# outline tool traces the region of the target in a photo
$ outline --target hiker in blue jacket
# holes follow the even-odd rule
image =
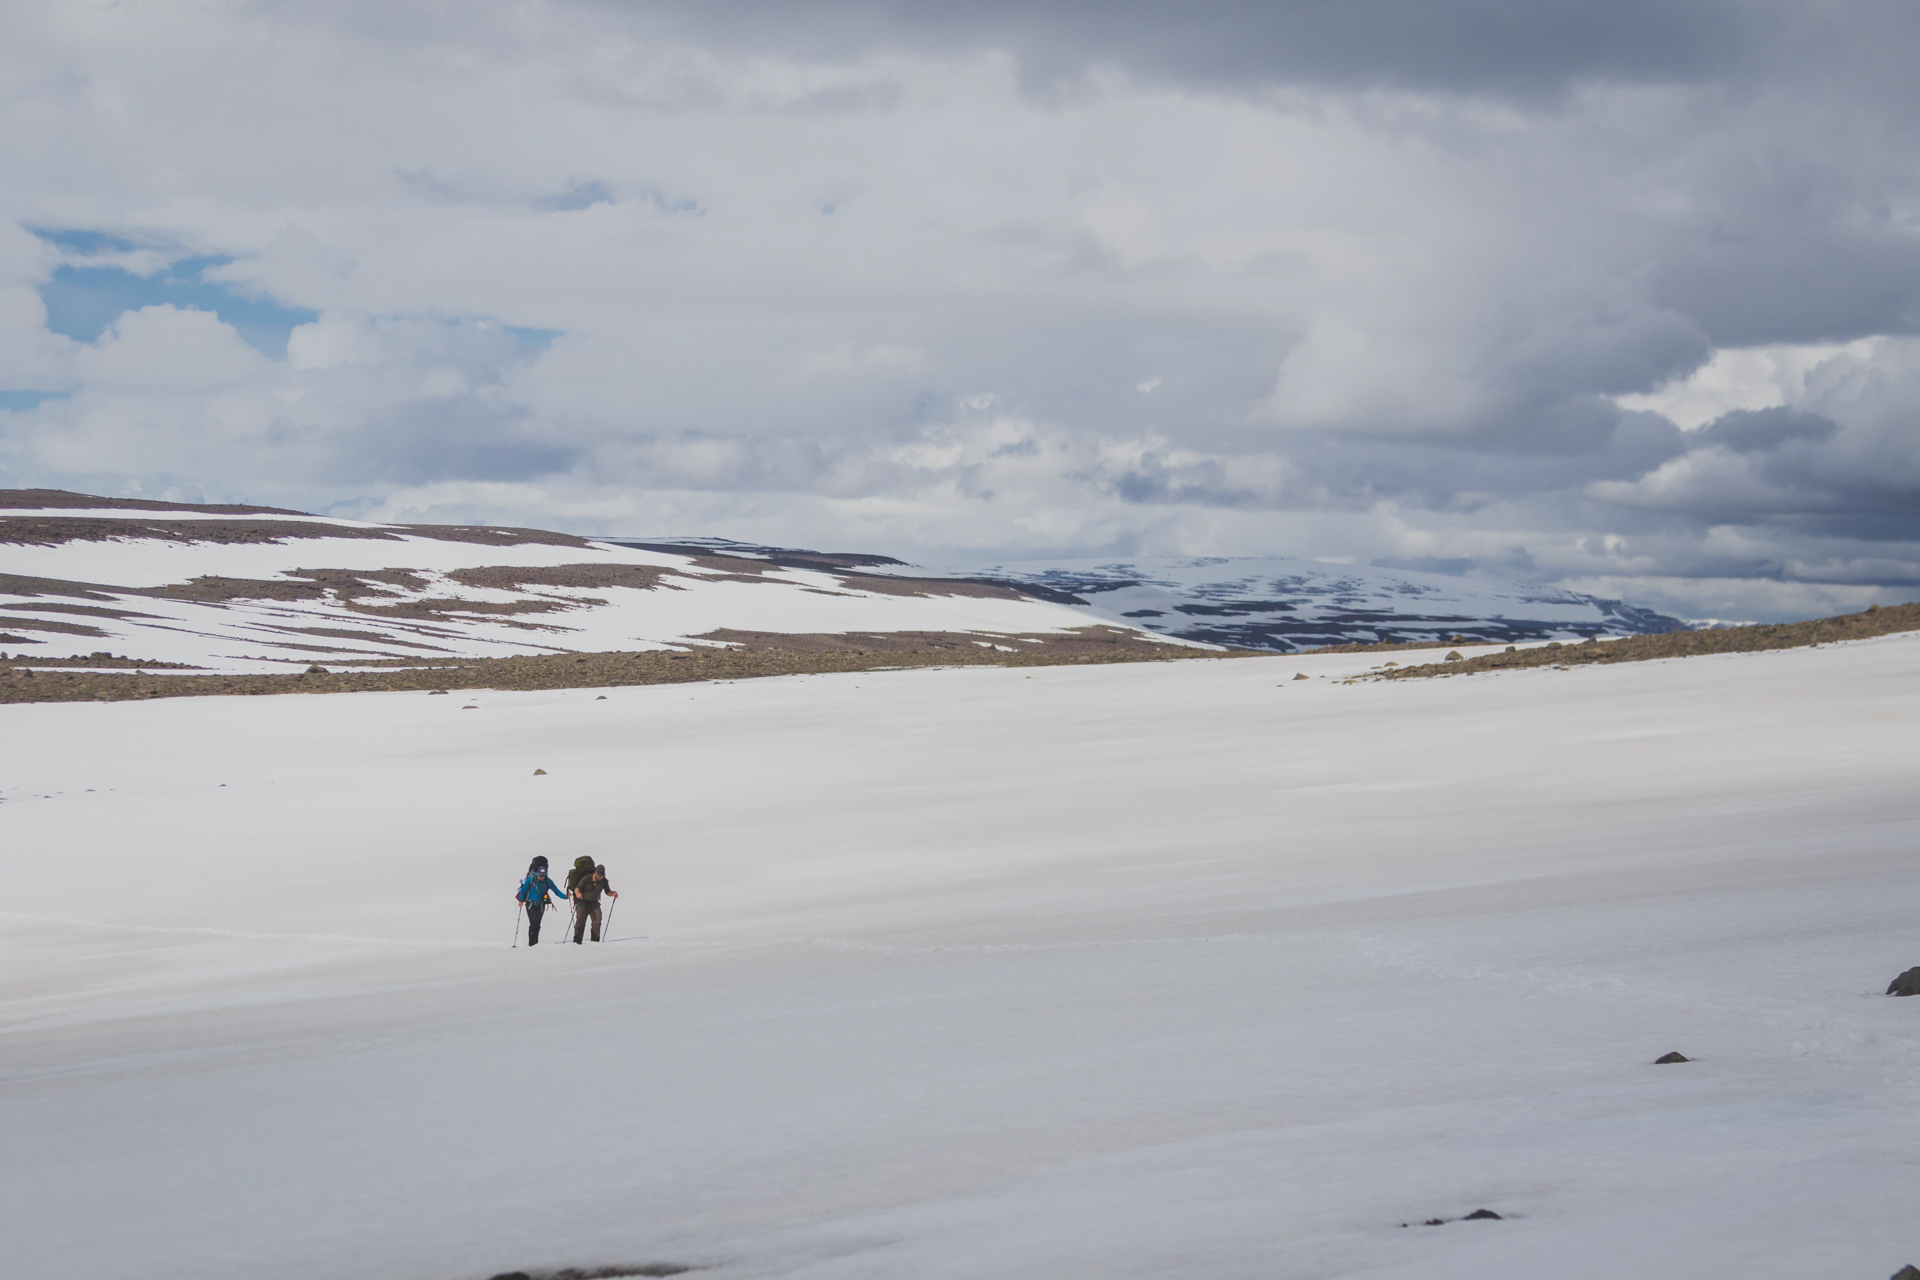
[[[568,895],[548,878],[546,857],[535,857],[516,895],[525,906],[528,919],[528,945],[532,946],[538,943],[542,915],[549,902],[549,894],[564,901]]]

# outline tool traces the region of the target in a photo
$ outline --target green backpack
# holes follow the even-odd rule
[[[583,855],[577,858],[567,874],[566,887],[568,892],[572,892],[582,879],[590,878],[596,864],[592,856],[588,855]]]

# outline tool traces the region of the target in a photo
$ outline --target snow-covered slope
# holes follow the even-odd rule
[[[1467,642],[1508,643],[1666,632],[1687,628],[1683,621],[1622,602],[1543,585],[1353,566],[1279,557],[1163,557],[1126,560],[1051,560],[927,568],[883,557],[845,557],[866,573],[948,577],[1016,586],[1084,611],[1089,621],[1142,628],[1199,643],[1284,652],[1349,643],[1399,642],[1449,644]],[[703,537],[675,540],[623,541],[623,545],[690,548],[801,566],[818,562],[818,554]]]
[[[0,1085],[0,1231],[9,1276],[98,1280],[479,1280],[512,1269],[670,1261],[711,1267],[698,1280],[975,1280],[1166,1277],[1188,1280],[1434,1280],[1885,1277],[1920,1257],[1911,1211],[1920,1127],[1920,1001],[1879,994],[1920,952],[1914,777],[1920,772],[1920,636],[1840,646],[1432,681],[1338,685],[1372,658],[1318,655],[1085,668],[935,670],[620,689],[437,698],[403,693],[0,707]],[[510,948],[514,887],[531,854],[599,856],[621,893],[606,946]]]
[[[994,635],[1059,633],[1089,624],[1082,612],[1005,587],[876,576],[827,561],[808,567],[661,549],[637,549],[535,530],[380,525],[253,508],[212,509],[174,504],[75,506],[77,495],[0,493],[0,648],[56,658],[103,652],[230,672],[297,669],[316,661],[350,669],[356,660],[651,649],[682,643],[718,630],[779,633],[949,632]]]
[[[1679,620],[1633,606],[1552,587],[1289,559],[1184,557],[1110,561],[1087,560],[997,564],[973,571],[985,576],[1048,589],[1083,601],[1089,615],[1201,642],[1284,651],[1335,644],[1388,641],[1447,643],[1453,635],[1499,643],[1673,631],[1686,626]]]

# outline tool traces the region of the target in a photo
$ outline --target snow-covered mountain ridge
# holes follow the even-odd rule
[[[136,501],[41,490],[0,491],[0,647],[48,658],[114,653],[224,673],[271,672],[323,661],[331,669],[397,660],[646,650],[725,641],[739,635],[926,633],[991,638],[1064,636],[1086,627],[1115,627],[1153,642],[1290,651],[1342,643],[1542,641],[1681,629],[1676,619],[1559,589],[1271,558],[1174,558],[923,567],[881,555],[806,551],[706,538],[595,540],[544,530],[474,526],[384,525],[270,508]]]
[[[1067,636],[1096,622],[1083,611],[1009,586],[860,572],[855,557],[791,565],[691,549],[621,547],[549,531],[485,527],[381,525],[270,509],[122,501],[57,491],[0,491],[0,647],[50,658],[113,654],[231,674],[283,671],[322,662],[333,670],[404,660],[649,650],[712,643],[741,635],[932,633],[981,638]],[[1125,624],[1157,644],[1167,641]]]
[[[1670,632],[1687,628],[1683,621],[1629,604],[1548,586],[1270,557],[1163,557],[1128,560],[1027,561],[935,570],[864,556],[862,567],[868,573],[938,574],[1013,585],[1073,607],[1102,622],[1136,626],[1194,642],[1286,652],[1330,645],[1389,642],[1523,642]],[[812,553],[690,538],[679,543],[788,563]]]

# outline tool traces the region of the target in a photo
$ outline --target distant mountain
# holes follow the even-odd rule
[[[1133,623],[1167,635],[1200,642],[1283,652],[1345,643],[1486,641],[1503,643],[1667,632],[1687,629],[1683,621],[1625,603],[1546,586],[1275,558],[1162,557],[1120,561],[1088,560],[1005,563],[973,570],[978,576],[1046,590],[1100,618]]]
[[[499,657],[672,649],[751,642],[757,637],[940,637],[997,650],[1072,642],[1103,621],[1059,602],[1056,593],[951,576],[915,576],[887,557],[719,553],[718,545],[618,546],[560,533],[488,526],[384,525],[264,508],[123,500],[43,490],[0,490],[0,651],[47,658],[128,657],[238,675],[293,670],[323,661],[331,671],[444,657]],[[1156,649],[1176,642],[1121,624]]]
[[[1279,559],[1167,558],[1120,561],[1058,561],[928,569],[882,555],[801,550],[707,538],[591,539],[547,531],[489,526],[383,525],[266,508],[109,499],[47,490],[0,490],[0,648],[49,657],[115,654],[235,673],[275,671],[322,661],[335,668],[443,656],[476,657],[644,650],[739,642],[751,636],[944,635],[1003,650],[996,637],[1050,645],[1094,626],[1119,627],[1152,644],[1205,644],[1280,651],[1356,642],[1536,641],[1684,629],[1680,621],[1631,606],[1552,588]]]
[[[1084,611],[1091,620],[1129,625],[1200,643],[1288,652],[1330,645],[1388,642],[1517,642],[1671,632],[1688,628],[1681,620],[1628,604],[1547,586],[1265,557],[1167,557],[1126,560],[1027,561],[935,570],[883,557],[838,555],[707,539],[681,539],[633,545],[714,551],[810,568],[858,564],[865,573],[953,577],[983,584],[1005,584]]]

